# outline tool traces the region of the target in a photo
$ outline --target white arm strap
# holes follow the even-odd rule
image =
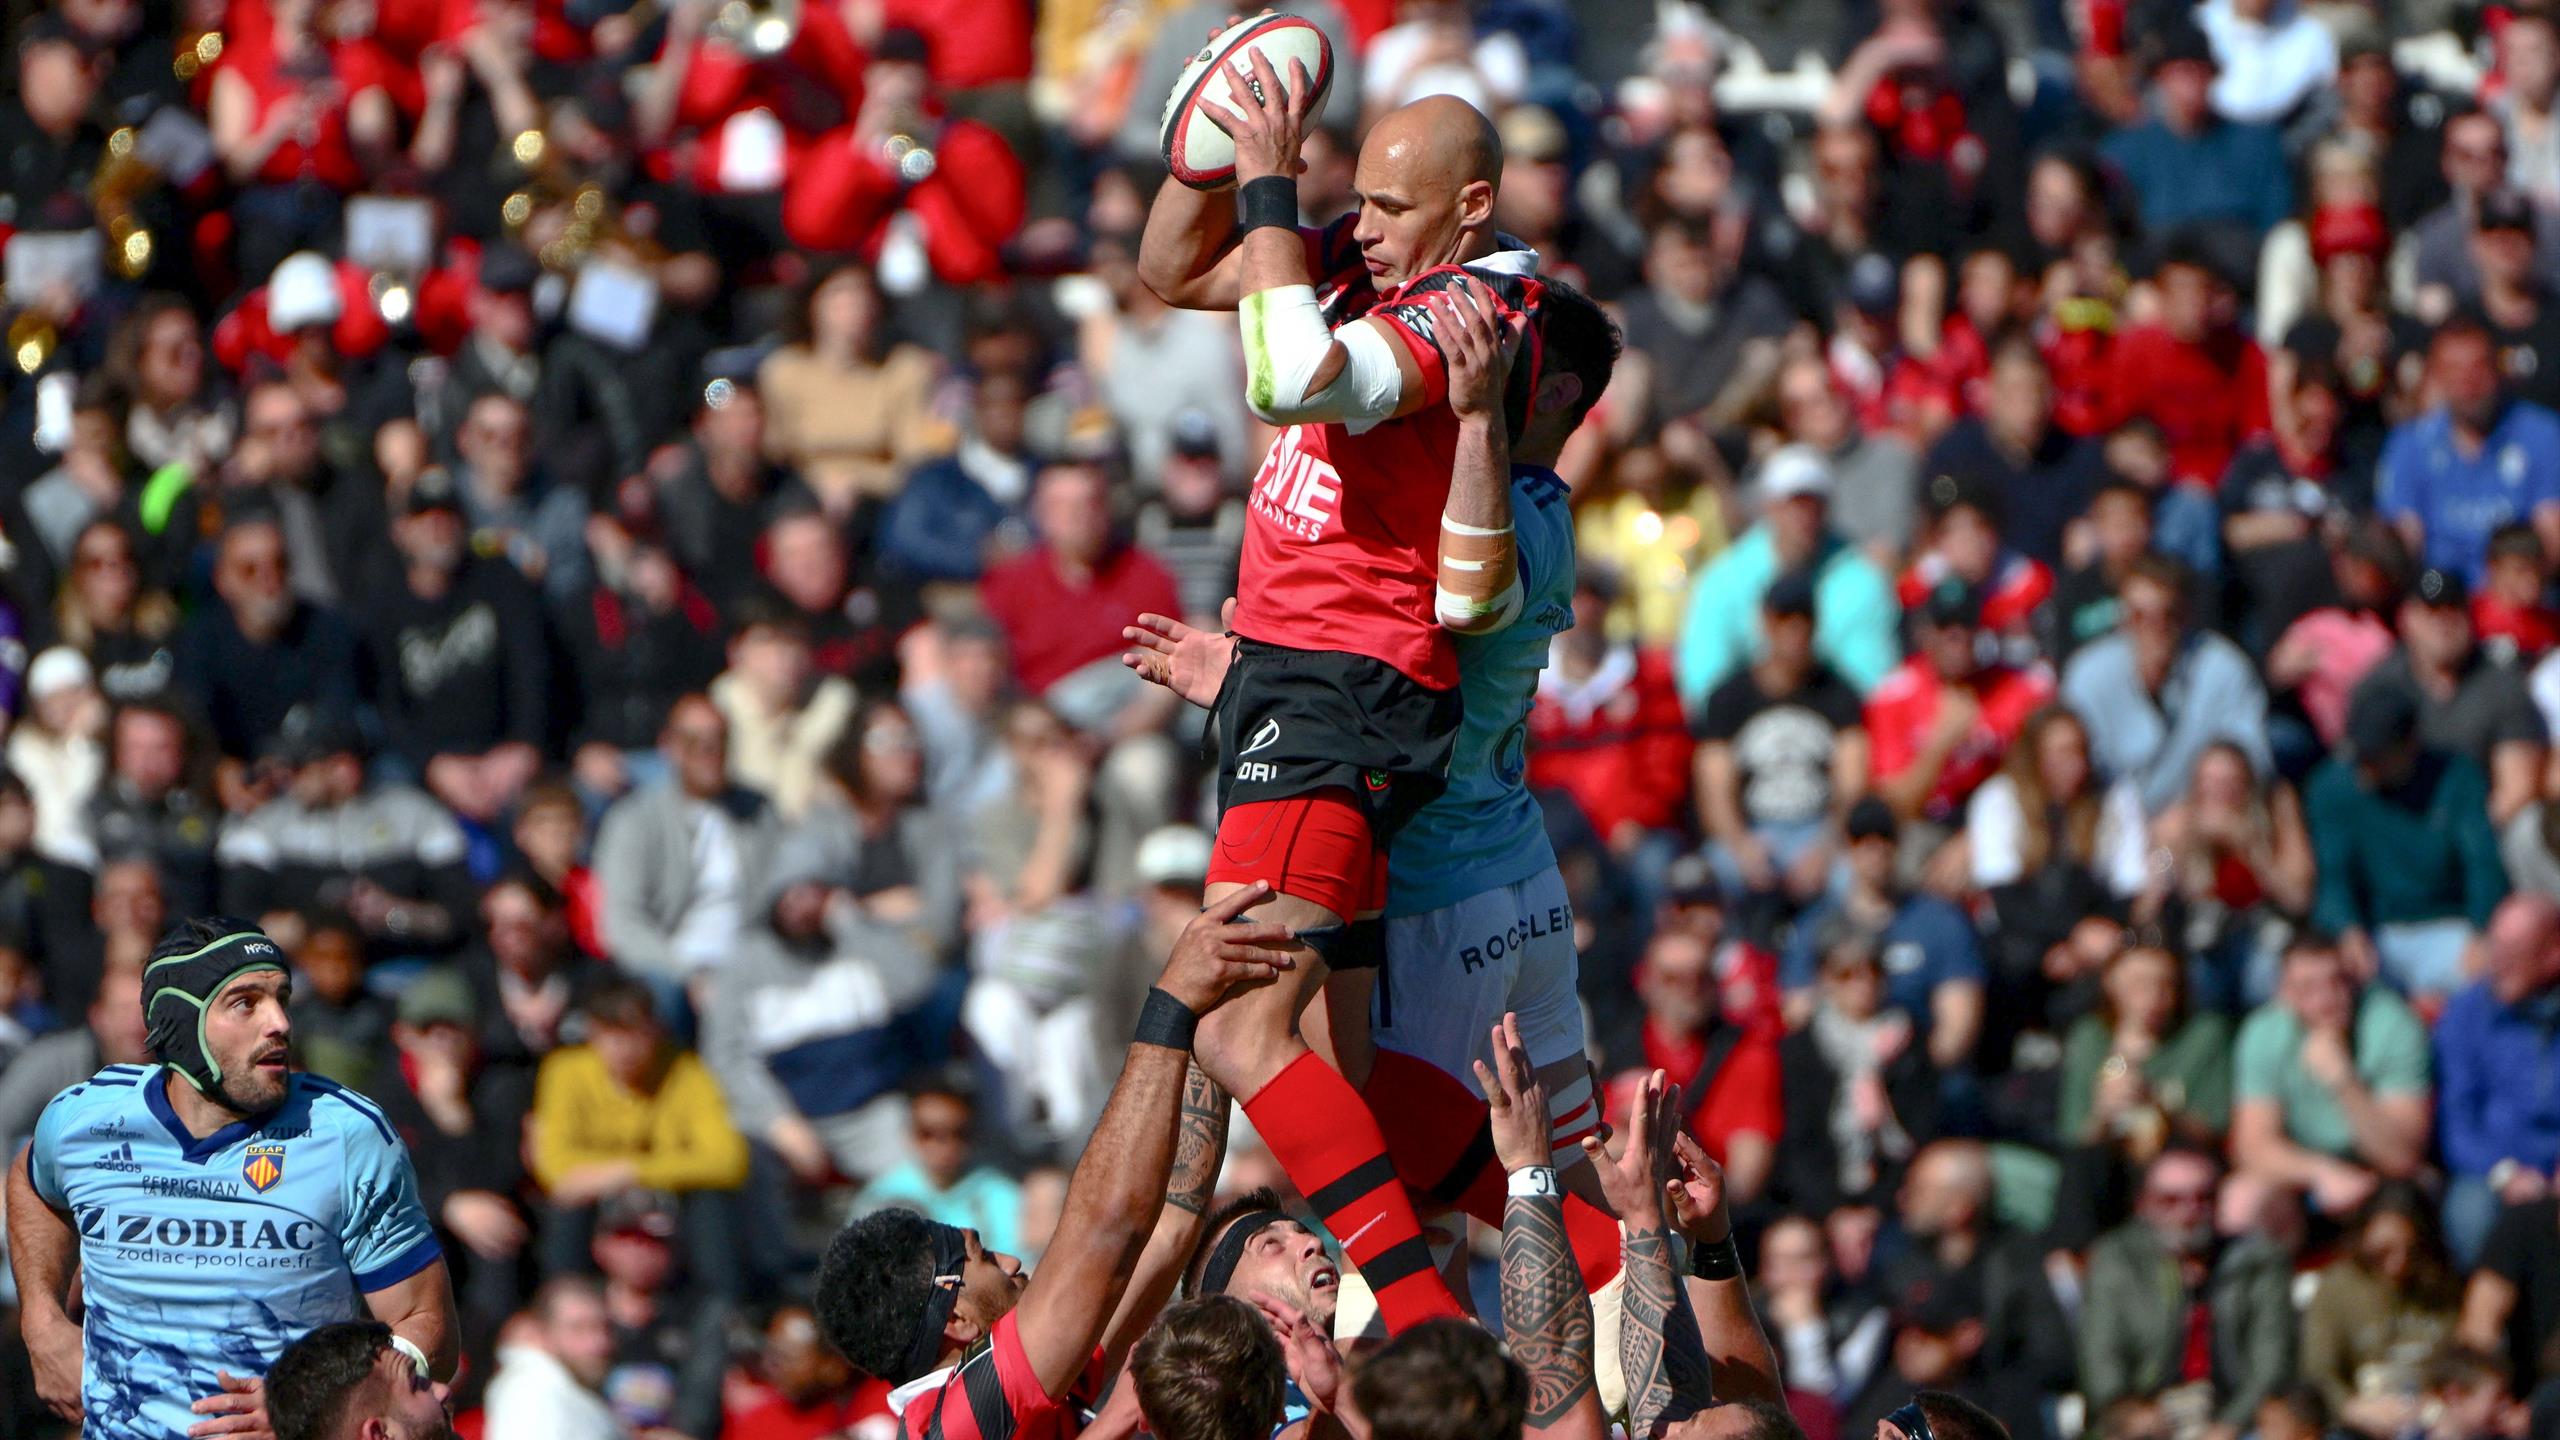
[[[1238,314],[1248,370],[1247,402],[1254,415],[1270,424],[1343,422],[1366,426],[1392,417],[1401,398],[1402,375],[1388,340],[1373,326],[1355,323],[1329,332],[1311,285],[1289,285],[1244,296]],[[1336,344],[1342,347],[1345,364],[1330,383],[1310,394],[1312,380]]]

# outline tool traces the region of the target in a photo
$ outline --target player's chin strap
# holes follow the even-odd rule
[[[965,1231],[937,1222],[930,1224],[933,1253],[932,1283],[900,1384],[932,1372],[944,1346],[944,1332],[961,1289],[967,1261],[967,1244]]]

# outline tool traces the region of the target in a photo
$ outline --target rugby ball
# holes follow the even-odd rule
[[[1161,152],[1170,174],[1192,189],[1213,190],[1232,184],[1235,176],[1234,142],[1211,116],[1221,112],[1203,110],[1204,102],[1232,105],[1233,87],[1259,88],[1255,82],[1236,73],[1236,64],[1249,64],[1248,52],[1259,51],[1286,85],[1292,60],[1303,63],[1314,84],[1314,106],[1320,107],[1331,83],[1332,55],[1324,33],[1307,19],[1292,15],[1266,13],[1241,21],[1220,32],[1186,64],[1166,103],[1160,123]]]

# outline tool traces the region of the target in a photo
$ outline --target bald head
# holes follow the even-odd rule
[[[2514,1004],[2560,980],[2560,903],[2541,893],[2519,892],[2501,904],[2494,914],[2486,934],[2489,963],[2489,979],[2493,992],[2503,1003]]]
[[[1376,287],[1385,290],[1433,267],[1480,258],[1494,249],[1492,212],[1502,167],[1501,141],[1492,121],[1469,103],[1451,96],[1430,96],[1390,111],[1373,126],[1360,150],[1354,181],[1360,204],[1357,237]]]
[[[1904,1227],[1916,1236],[1933,1237],[1978,1228],[1992,1200],[1993,1178],[1986,1149],[1977,1141],[1947,1140],[1931,1144],[1913,1159],[1902,1189],[1901,1205]]]

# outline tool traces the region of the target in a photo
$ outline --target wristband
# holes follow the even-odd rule
[[[1530,1165],[1510,1172],[1506,1191],[1510,1197],[1531,1198],[1554,1198],[1562,1195],[1557,1170],[1550,1166]]]
[[[1191,1050],[1197,1018],[1186,1005],[1160,987],[1148,991],[1133,1037],[1133,1043],[1153,1045],[1184,1052]]]
[[[1293,177],[1274,175],[1261,177],[1244,183],[1236,193],[1238,239],[1259,228],[1274,227],[1295,230],[1299,216],[1297,183]]]
[[[406,1356],[414,1365],[418,1376],[431,1378],[431,1363],[426,1353],[412,1340],[395,1332],[390,1339],[391,1347]]]
[[[1706,1281],[1728,1281],[1743,1277],[1743,1267],[1737,1244],[1729,1233],[1723,1240],[1710,1244],[1693,1244],[1690,1249],[1689,1273],[1694,1277]]]

